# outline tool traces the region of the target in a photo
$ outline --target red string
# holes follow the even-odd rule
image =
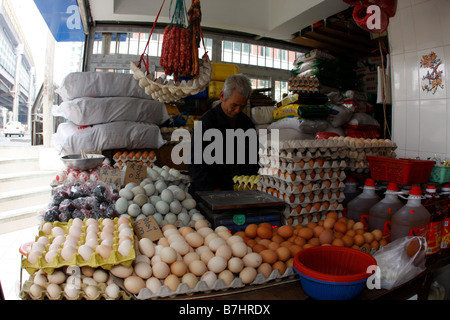
[[[163,0],[162,4],[156,17],[149,36],[148,40],[144,49],[144,51],[140,58],[139,65],[138,63],[138,68],[140,68],[142,61],[148,74],[149,71],[149,58],[146,54],[146,51],[149,45],[150,40],[154,30],[159,17],[165,2],[165,0]],[[145,54],[146,56],[146,61],[144,61],[144,56]]]

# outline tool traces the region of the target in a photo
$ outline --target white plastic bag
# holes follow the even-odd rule
[[[71,100],[82,97],[115,97],[122,96],[135,97],[147,99],[152,99],[151,96],[146,94],[144,89],[140,87],[137,80],[135,80],[132,74],[109,72],[74,72],[68,74],[63,80],[61,86],[55,90],[62,98],[65,101]]]
[[[132,97],[106,97],[100,98],[83,97],[72,100],[65,101],[58,105],[54,105],[52,109],[53,116],[60,116],[65,118],[77,125],[89,125],[119,121],[136,121],[160,125],[169,119],[169,116],[165,104],[158,101]]]
[[[89,152],[124,148],[131,149],[159,149],[164,143],[160,129],[157,125],[138,122],[121,121],[89,126],[78,126],[70,122],[60,124],[52,139],[52,145],[59,153],[68,154],[78,154],[82,150]]]
[[[415,237],[402,237],[384,246],[377,251],[373,255],[377,262],[381,276],[381,288],[389,290],[402,284],[412,279],[425,270],[425,257],[427,246],[426,239],[423,237],[413,236]]]
[[[268,124],[272,122],[273,120],[273,112],[277,109],[273,106],[259,106],[257,107],[252,107],[251,110],[251,118],[254,124],[257,125],[264,124]]]

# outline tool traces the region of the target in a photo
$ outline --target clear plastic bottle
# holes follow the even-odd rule
[[[365,180],[365,184],[363,188],[363,192],[356,197],[348,203],[347,208],[347,217],[357,222],[361,221],[366,229],[368,225],[369,210],[372,206],[381,200],[379,196],[375,193],[375,183],[374,179],[369,178]]]
[[[444,184],[441,189],[440,195],[442,203],[444,218],[442,229],[441,248],[440,256],[445,256],[450,255],[450,198],[450,184]]]
[[[395,183],[389,183],[383,199],[370,208],[369,213],[369,218],[368,231],[372,231],[378,229],[382,231],[384,237],[388,237],[390,233],[392,215],[397,211],[404,205],[398,197],[398,185]]]
[[[391,233],[390,240],[391,242],[397,239],[407,236],[426,236],[426,234],[431,215],[425,207],[421,204],[422,192],[420,186],[412,186],[409,195],[407,203],[396,212],[392,217]]]

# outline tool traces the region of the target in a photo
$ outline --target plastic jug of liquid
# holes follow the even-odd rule
[[[426,253],[428,257],[427,263],[433,263],[437,258],[437,253],[441,250],[442,227],[444,219],[444,213],[441,198],[436,189],[435,185],[427,185],[425,192],[425,198],[423,202],[423,206],[428,210],[431,215],[426,238],[427,240],[427,249]]]
[[[450,184],[444,184],[441,189],[440,195],[442,203],[444,214],[444,219],[442,227],[441,250],[440,255],[445,256],[450,255],[450,198]]]
[[[348,203],[347,208],[347,218],[351,219],[357,222],[361,221],[367,229],[368,224],[369,210],[372,206],[381,200],[379,196],[375,193],[375,180],[370,178],[365,180],[365,184],[363,188],[363,192],[356,197]]]
[[[421,204],[422,192],[420,186],[412,186],[409,194],[407,203],[392,215],[391,233],[390,240],[391,242],[397,239],[407,236],[426,236],[427,231],[431,216],[427,209]]]
[[[345,198],[342,203],[342,204],[345,208],[347,204],[357,196],[361,193],[358,189],[358,184],[355,179],[349,177],[346,179],[344,192]]]
[[[392,215],[400,209],[404,204],[400,200],[398,196],[398,187],[396,183],[389,183],[383,199],[370,208],[369,212],[369,216],[368,231],[372,231],[378,229],[382,231],[384,237],[388,237],[390,233]]]

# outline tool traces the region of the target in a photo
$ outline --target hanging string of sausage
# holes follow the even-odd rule
[[[193,0],[190,8],[188,12],[188,19],[189,23],[187,29],[182,25],[172,23],[165,28],[160,60],[160,65],[163,69],[166,75],[173,75],[175,82],[180,77],[184,77],[189,78],[194,77],[199,74],[199,64],[198,49],[201,37],[200,30],[201,17],[200,4],[200,0]],[[175,10],[178,8],[184,8],[184,0],[176,0],[177,4]]]

